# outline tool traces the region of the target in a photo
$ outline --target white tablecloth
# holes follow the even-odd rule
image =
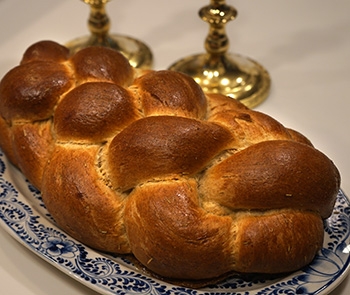
[[[257,108],[281,121],[284,125],[300,131],[309,137],[316,147],[329,156],[337,164],[342,176],[342,189],[350,195],[350,138],[349,134],[350,122],[350,16],[350,1],[346,0],[322,1],[314,0],[273,1],[275,0],[235,0],[227,3],[235,6],[238,11],[238,18],[226,26],[231,45],[230,51],[251,57],[259,62],[269,71],[272,81],[271,93],[266,101]],[[209,26],[198,17],[198,10],[210,2],[197,0],[186,1],[158,0],[143,1],[139,0],[120,1],[114,0],[107,5],[107,10],[112,22],[112,32],[133,36],[146,42],[152,49],[155,60],[154,69],[164,69],[177,60],[188,55],[205,51],[203,45]],[[64,43],[74,38],[88,33],[87,26],[88,6],[77,0],[26,0],[0,0],[0,77],[17,64],[26,48],[38,40],[49,39]],[[0,286],[1,294],[53,295],[58,294],[96,294],[42,260],[10,237],[4,230],[0,227]],[[350,279],[346,278],[331,294],[336,295],[350,294]]]

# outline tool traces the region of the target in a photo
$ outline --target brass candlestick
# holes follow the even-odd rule
[[[229,40],[225,31],[225,27],[228,22],[235,19],[237,15],[236,9],[231,6],[228,6],[224,0],[211,0],[209,5],[204,7],[199,11],[199,15],[205,22],[209,23],[209,33],[205,41],[205,45],[206,53],[189,56],[178,61],[169,67],[169,69],[185,73],[193,77],[205,92],[221,93],[240,101],[250,108],[255,107],[267,98],[270,88],[270,77],[268,73],[262,66],[252,59],[236,54],[231,54],[227,52],[229,48]]]
[[[110,0],[81,0],[90,6],[90,13],[88,21],[88,27],[90,31],[90,36],[85,36],[69,41],[66,45],[70,50],[72,54],[73,54],[83,48],[90,46],[103,46],[112,48],[117,50],[120,52],[129,60],[130,64],[136,68],[148,69],[152,67],[153,59],[151,51],[147,45],[140,41],[132,37],[114,34],[109,34],[110,24],[109,18],[106,12],[105,5]]]

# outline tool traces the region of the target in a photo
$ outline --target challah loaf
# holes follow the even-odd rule
[[[191,78],[181,73],[168,71],[153,71],[141,72],[131,67],[126,59],[117,52],[106,48],[90,47],[70,56],[67,48],[50,41],[41,41],[31,46],[25,51],[21,63],[6,74],[0,83],[0,146],[7,156],[42,193],[43,200],[48,210],[60,227],[73,237],[98,250],[123,254],[133,254],[142,265],[161,277],[184,280],[199,280],[216,278],[231,272],[248,273],[277,273],[294,271],[310,263],[322,246],[323,238],[323,220],[330,216],[340,184],[339,172],[331,160],[312,146],[309,140],[299,133],[287,128],[269,116],[247,108],[237,101],[218,94],[205,94]]]

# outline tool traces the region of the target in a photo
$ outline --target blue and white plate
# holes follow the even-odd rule
[[[20,172],[11,165],[0,149],[0,224],[16,239],[30,250],[56,267],[63,272],[96,291],[105,294],[141,294],[158,295],[172,294],[183,295],[187,294],[196,295],[220,295],[229,294],[238,295],[295,294],[327,294],[335,288],[346,276],[349,270],[350,254],[350,203],[342,191],[339,192],[333,214],[324,224],[325,236],[323,248],[310,265],[299,271],[285,277],[273,280],[256,280],[252,281],[236,278],[232,278],[222,283],[197,290],[173,285],[147,276],[139,272],[133,264],[122,258],[115,258],[93,250],[75,240],[57,227],[43,205],[40,194],[24,177]]]

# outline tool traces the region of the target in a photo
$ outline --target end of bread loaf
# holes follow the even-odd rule
[[[249,109],[239,102],[219,94],[206,94],[192,78],[181,73],[169,71],[139,71],[133,68],[121,54],[113,50],[100,47],[86,48],[73,55],[63,46],[51,41],[42,41],[28,47],[19,65],[8,72],[0,82],[0,146],[8,157],[41,192],[46,207],[59,226],[73,237],[93,248],[110,253],[131,254],[146,268],[158,276],[182,281],[197,280],[208,282],[232,272],[274,274],[294,271],[310,263],[322,246],[324,233],[323,220],[331,215],[340,185],[340,176],[335,164],[303,135],[286,127],[268,115]]]

